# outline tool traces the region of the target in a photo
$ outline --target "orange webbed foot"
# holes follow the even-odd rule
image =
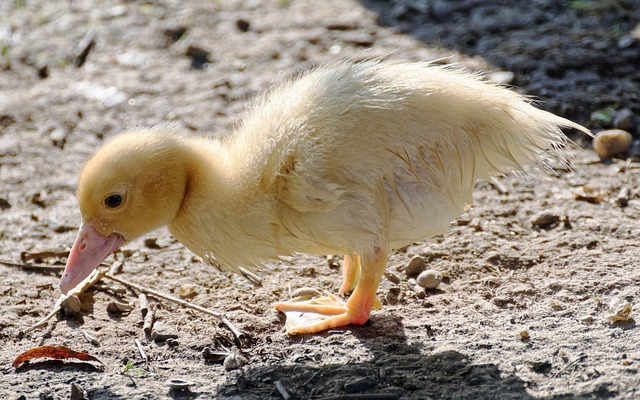
[[[367,263],[360,264],[360,257],[356,256],[348,266],[347,273],[343,273],[345,281],[341,287],[341,291],[351,285],[353,281],[357,283],[353,292],[346,302],[342,301],[339,297],[329,293],[325,296],[308,300],[283,302],[276,303],[272,305],[279,311],[284,312],[287,316],[286,328],[288,333],[292,335],[314,333],[349,325],[361,325],[367,322],[372,308],[380,309],[380,303],[376,297],[376,291],[385,266],[387,258],[379,252],[377,257]],[[357,274],[352,273],[357,270]]]

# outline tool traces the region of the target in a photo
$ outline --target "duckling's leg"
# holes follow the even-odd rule
[[[359,280],[361,271],[361,261],[360,256],[356,254],[352,257],[348,255],[345,255],[344,260],[342,271],[343,281],[338,293],[342,295],[343,294],[352,292],[356,286]]]
[[[371,309],[379,303],[376,297],[376,292],[387,263],[387,255],[377,248],[375,254],[369,257],[363,257],[360,270],[361,276],[352,294],[346,303],[341,302],[336,296],[332,296],[300,302],[284,302],[273,304],[277,310],[283,312],[294,312],[313,313],[331,316],[319,322],[287,329],[289,334],[313,333],[353,324],[362,326],[369,318]]]

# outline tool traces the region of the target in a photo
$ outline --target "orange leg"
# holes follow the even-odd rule
[[[342,270],[343,282],[340,288],[338,293],[342,295],[343,294],[352,292],[355,288],[360,278],[361,270],[361,261],[360,256],[356,255],[352,258],[350,255],[345,255]]]
[[[387,255],[377,248],[374,256],[363,258],[360,270],[360,277],[351,296],[345,303],[332,295],[318,299],[296,302],[281,302],[273,305],[277,310],[283,312],[297,312],[321,314],[328,317],[316,323],[288,328],[288,334],[314,333],[351,324],[362,325],[369,319],[371,309],[375,306],[380,306],[376,296],[376,292],[387,262]]]

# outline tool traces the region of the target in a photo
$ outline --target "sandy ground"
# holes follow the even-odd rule
[[[116,257],[123,265],[119,277],[177,297],[190,287],[189,301],[224,313],[248,338],[240,347],[219,320],[163,300],[151,299],[158,321],[177,333],[177,338],[159,343],[144,334],[137,293],[106,279],[82,296],[82,308],[77,315],[58,314],[44,327],[19,338],[17,334],[47,315],[60,295],[57,272],[46,274],[0,264],[0,397],[10,399],[67,399],[75,386],[94,399],[211,398],[234,399],[282,399],[281,386],[294,398],[359,399],[499,399],[640,398],[640,333],[632,314],[640,307],[638,164],[631,159],[602,164],[590,150],[574,151],[575,171],[561,171],[559,177],[501,178],[498,184],[478,183],[472,210],[452,223],[451,232],[393,253],[388,267],[394,281],[384,278],[378,293],[384,306],[366,325],[293,338],[284,333],[283,320],[269,305],[302,287],[338,290],[341,274],[322,257],[300,255],[272,265],[259,288],[238,276],[214,272],[192,256],[163,229],[127,245]],[[543,81],[528,92],[529,74],[501,62],[494,50],[486,60],[481,51],[419,40],[421,2],[291,1],[59,1],[28,0],[0,2],[0,260],[21,263],[21,255],[69,250],[80,221],[74,194],[76,177],[83,162],[107,138],[128,127],[178,120],[199,135],[223,135],[236,123],[248,100],[271,82],[303,68],[340,57],[367,58],[378,56],[416,60],[444,58],[472,70],[512,69],[525,94],[536,94],[558,112],[562,91],[541,92]],[[40,345],[65,346],[96,356],[102,363],[39,361],[15,370],[10,364],[22,352]],[[438,290],[413,290],[404,270],[415,254],[446,276]],[[568,92],[572,105],[562,114],[587,125],[591,113],[612,102],[608,96],[596,102]],[[637,111],[638,75],[615,76],[625,88],[615,99],[621,107]],[[615,7],[580,12],[553,6],[547,12],[572,12],[576,26],[595,20],[607,25]],[[206,359],[202,352],[232,352],[246,362],[240,369],[226,369],[222,361]],[[123,315],[106,311],[112,301],[131,302],[136,308]],[[627,303],[633,310],[629,320],[614,323],[608,319]],[[582,91],[580,67],[562,75]],[[191,383],[189,391],[172,390],[166,381],[177,378]],[[40,257],[28,262],[60,266],[65,257]],[[80,55],[84,37],[96,42],[86,58]],[[145,363],[135,344],[137,338],[149,359]],[[626,36],[627,17],[616,40]],[[532,223],[547,213],[550,223]],[[135,365],[123,373],[127,359]]]

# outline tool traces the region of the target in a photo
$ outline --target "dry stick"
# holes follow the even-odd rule
[[[239,330],[228,320],[224,314],[194,304],[156,291],[122,279],[113,276],[105,273],[104,277],[129,287],[140,292],[142,292],[155,297],[170,301],[185,307],[193,309],[215,317],[225,324],[232,332],[238,341],[241,343],[246,336],[244,333]]]
[[[555,378],[559,376],[563,373],[570,368],[575,366],[579,363],[589,357],[586,355],[581,355],[575,360],[571,362],[562,369],[551,376],[551,378]]]
[[[143,330],[146,336],[150,336],[151,334],[155,318],[154,312],[154,308],[150,307],[147,311],[143,319]]]
[[[134,341],[137,348],[141,357],[145,363],[148,363],[148,358],[144,350],[140,341],[136,338]]]
[[[273,382],[279,394],[282,396],[283,400],[289,400],[291,399],[291,395],[284,386],[282,382],[278,380],[278,381]]]
[[[40,321],[26,329],[25,331],[20,331],[18,334],[19,337],[22,337],[28,333],[46,324],[57,312],[61,310],[63,302],[68,298],[73,295],[77,295],[82,293],[92,286],[106,275],[106,270],[95,270],[85,282],[81,287],[77,287],[70,292],[66,295],[62,295],[56,302],[52,311]]]
[[[39,252],[33,253],[21,252],[21,261],[26,262],[33,259],[56,258],[64,257],[68,257],[70,251],[47,251],[43,252]]]
[[[145,318],[149,310],[149,308],[148,304],[147,297],[144,293],[139,293],[138,300],[139,298],[139,304],[141,313],[143,318]]]
[[[29,270],[47,271],[54,272],[58,272],[64,270],[65,267],[61,265],[46,265],[38,264],[18,263],[0,260],[0,264],[13,267],[18,267]]]

